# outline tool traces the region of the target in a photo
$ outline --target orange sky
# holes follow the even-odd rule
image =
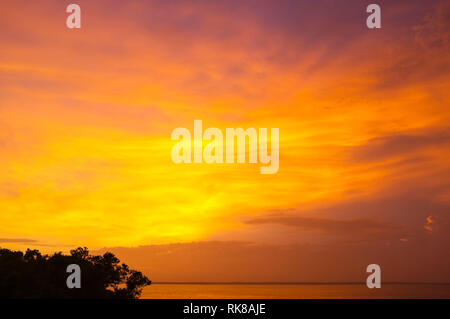
[[[382,8],[382,29],[369,31],[365,25],[367,1],[351,1],[344,7],[336,1],[76,1],[82,8],[82,29],[66,29],[65,1],[4,1],[0,3],[0,246],[17,249],[37,248],[48,252],[86,246],[92,249],[119,247],[123,257],[147,270],[152,280],[293,280],[358,280],[364,263],[385,262],[391,280],[450,281],[448,246],[450,242],[450,143],[449,8],[445,1],[378,1]],[[259,175],[260,164],[173,164],[170,155],[175,142],[170,139],[171,131],[179,126],[193,130],[194,119],[202,119],[204,128],[280,128],[280,167],[277,175]],[[260,271],[238,272],[245,257],[268,261]],[[215,270],[191,272],[163,266],[168,263]],[[335,263],[341,271],[330,272],[326,265]],[[226,266],[225,259],[235,264]]]

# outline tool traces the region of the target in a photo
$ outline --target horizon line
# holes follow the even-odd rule
[[[200,284],[209,285],[219,284],[228,285],[234,285],[232,284],[239,285],[365,285],[365,282],[238,282],[191,282],[171,282],[167,281],[155,282],[152,281],[152,284],[181,284],[202,285]],[[384,285],[388,284],[393,285],[391,284],[414,285],[450,285],[450,282],[385,282]]]

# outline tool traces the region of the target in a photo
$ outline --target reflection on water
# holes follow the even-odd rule
[[[242,299],[278,299],[282,298],[291,299],[323,299],[344,298],[348,299],[355,298],[450,298],[450,284],[385,284],[379,289],[369,289],[363,284],[154,284],[145,288],[142,294],[142,298],[157,299]]]

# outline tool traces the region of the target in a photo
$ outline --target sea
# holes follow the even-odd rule
[[[450,283],[442,284],[398,284],[394,283],[390,284],[382,284],[380,288],[369,289],[365,284],[303,284],[291,283],[287,284],[245,283],[153,283],[152,285],[145,287],[140,298],[147,299],[368,299],[376,298],[399,299],[450,299]]]

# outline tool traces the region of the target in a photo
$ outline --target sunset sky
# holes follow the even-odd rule
[[[1,0],[0,11],[0,246],[20,250],[33,247],[49,253],[85,246],[95,251],[113,250],[123,261],[141,268],[153,281],[365,281],[365,265],[380,263],[384,278],[391,281],[450,282],[450,5],[448,1],[302,1],[298,0],[110,1],[90,0],[50,1]],[[179,126],[192,130],[195,119],[202,120],[204,128],[280,128],[280,162],[277,174],[261,175],[260,164],[173,164],[171,131]],[[382,8],[382,29],[366,28],[366,6],[377,2]],[[66,6],[72,2],[81,5],[82,29],[66,28]]]

